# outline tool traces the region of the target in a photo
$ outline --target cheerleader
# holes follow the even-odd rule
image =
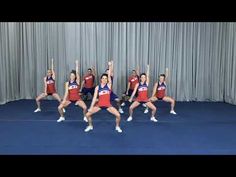
[[[111,102],[114,101],[117,103],[118,109],[121,114],[122,114],[124,113],[122,108],[121,105],[121,101],[117,95],[112,91],[112,89],[111,87],[110,100]],[[113,85],[113,78],[114,80],[113,76],[114,76],[113,70],[114,72],[113,67],[114,69],[113,61],[111,61],[111,65],[110,69],[108,69],[106,69],[106,74],[108,75],[109,70],[110,70],[111,82],[112,87]]]
[[[62,102],[59,106],[58,109],[60,116],[60,118],[56,121],[59,122],[64,121],[65,119],[63,112],[63,108],[67,107],[67,106],[73,102],[74,103],[83,109],[84,119],[84,121],[87,121],[87,119],[85,116],[85,115],[87,111],[87,107],[83,100],[81,98],[79,93],[80,87],[80,81],[78,61],[76,61],[76,71],[72,70],[70,74],[70,77],[69,81],[65,83],[65,91],[64,98]]]
[[[61,99],[60,97],[56,91],[55,83],[56,77],[54,70],[54,66],[53,59],[51,61],[51,69],[48,69],[47,71],[47,75],[48,76],[44,77],[44,92],[39,95],[36,99],[37,109],[33,112],[37,113],[35,112],[40,112],[41,110],[40,100],[46,97],[51,96],[55,98],[59,103],[61,103]],[[64,108],[63,111],[64,112],[65,112]]]
[[[177,114],[174,110],[175,104],[175,100],[169,96],[166,95],[166,86],[167,88],[166,81],[167,80],[169,73],[168,68],[166,68],[166,74],[160,74],[159,76],[159,80],[154,84],[152,96],[150,99],[151,102],[154,102],[158,100],[162,100],[171,104],[171,108],[170,113],[175,115]],[[149,112],[148,111],[148,108],[146,108],[144,112],[145,113]]]
[[[156,107],[149,101],[148,97],[148,93],[149,77],[149,65],[147,65],[147,70],[146,74],[144,73],[143,72],[140,76],[140,82],[136,84],[132,94],[129,100],[129,102],[132,102],[134,96],[136,92],[137,91],[138,91],[138,95],[136,99],[131,105],[129,109],[129,114],[130,114],[127,120],[128,121],[132,121],[133,117],[132,117],[134,109],[140,105],[140,104],[144,104],[151,109],[152,109],[152,112],[150,120],[156,122],[159,120],[155,119]]]
[[[111,113],[112,114],[116,117],[116,125],[115,130],[119,132],[120,133],[122,133],[122,131],[120,127],[120,113],[111,105],[110,100],[111,90],[112,86],[111,75],[111,68],[112,62],[108,62],[109,69],[108,70],[108,74],[104,73],[105,74],[102,74],[100,83],[97,87],[96,85],[95,91],[91,105],[86,115],[86,116],[88,119],[88,125],[84,131],[87,132],[93,130],[92,119],[92,115],[101,110],[104,109]],[[98,96],[98,101],[96,104],[97,98]]]

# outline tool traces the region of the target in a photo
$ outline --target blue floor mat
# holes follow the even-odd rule
[[[66,122],[57,123],[56,121],[59,117],[57,110],[58,102],[54,100],[42,100],[42,111],[37,113],[33,112],[35,108],[35,100],[20,100],[5,104],[0,106],[0,155],[11,154],[20,154],[30,155],[45,154],[59,155],[74,154],[83,155],[108,154],[117,155],[121,154],[142,155],[190,155],[194,154],[213,155],[236,155],[236,106],[224,103],[216,102],[176,102],[176,109],[177,115],[172,115],[169,113],[170,109],[170,104],[163,102],[156,102],[158,123],[150,122],[150,113],[144,114],[144,107],[140,106],[134,110],[133,121],[127,123],[129,103],[124,108],[124,114],[122,114],[121,127],[124,133],[120,134],[115,131],[115,119],[111,114],[104,110],[99,112],[93,116],[94,124],[94,130],[87,133],[83,132],[88,123],[83,121],[83,117],[81,109],[72,104],[66,109]],[[89,106],[91,102],[85,102]]]

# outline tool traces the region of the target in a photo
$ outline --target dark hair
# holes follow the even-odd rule
[[[105,71],[105,72],[109,71],[109,69],[108,67]]]
[[[88,70],[92,71],[91,67],[90,69],[89,67]]]
[[[135,70],[131,70],[135,72],[137,71]]]
[[[108,79],[108,74],[104,73],[103,73],[100,78],[101,80],[103,76],[106,76]]]
[[[164,77],[164,80],[166,76],[165,75],[165,74],[160,74],[159,77],[162,76]]]
[[[69,73],[72,74],[72,72],[75,76],[75,81],[77,79],[76,74],[76,70],[73,70]]]
[[[76,70],[73,70],[69,73],[72,73],[76,75]]]
[[[142,73],[141,75],[140,73],[140,79],[142,75],[145,75],[146,77],[146,73]]]

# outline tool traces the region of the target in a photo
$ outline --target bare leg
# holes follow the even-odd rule
[[[151,102],[147,102],[146,104],[148,108],[152,109],[152,115],[150,119],[151,121],[155,122],[159,121],[154,117],[156,112],[156,108]]]
[[[83,110],[84,118],[85,116],[87,111],[87,107],[85,103],[83,102],[85,101],[80,100],[76,102],[76,105],[80,106]]]
[[[157,98],[154,96],[150,98],[149,99],[150,102],[154,102],[157,101]],[[145,114],[149,112],[148,109],[148,107],[146,107],[144,111]]]
[[[86,116],[88,120],[88,124],[89,124],[87,128],[86,127],[85,132],[89,131],[93,129],[92,126],[93,128],[92,123],[92,117],[91,116],[95,113],[101,110],[101,108],[94,106],[96,107],[91,108],[86,114]]]
[[[106,109],[112,114],[115,115],[116,119],[116,126],[115,130],[119,132],[120,133],[122,133],[122,131],[120,127],[120,121],[121,117],[120,119],[120,114],[114,107],[110,107]]]
[[[123,114],[124,113],[121,107],[121,100],[118,98],[114,100],[116,101],[119,111],[119,112]]]
[[[126,95],[124,94],[122,94],[122,98],[120,102],[121,106],[126,100]]]
[[[171,103],[171,112],[174,112],[175,115],[176,113],[174,111],[175,104],[175,100],[172,98],[168,96],[165,96],[163,99],[163,101]]]
[[[154,117],[156,112],[156,108],[151,102],[147,102],[146,104],[148,108],[152,109],[152,117]]]
[[[62,103],[58,106],[58,110],[60,115],[60,117],[64,117],[63,108],[67,107],[71,102],[69,101],[62,101]]]
[[[106,109],[108,110],[107,111],[114,115],[116,118],[116,126],[119,126],[120,122],[121,117],[120,119],[120,114],[114,107],[110,107]]]
[[[58,94],[57,93],[53,93],[52,95],[60,104],[62,101],[62,100]]]
[[[41,109],[40,106],[40,100],[48,96],[44,93],[41,93],[36,99],[37,108],[40,109]]]
[[[52,94],[52,96],[60,103],[62,103],[62,99],[60,97],[57,93]],[[64,108],[62,109],[65,114],[65,109]]]
[[[132,117],[133,114],[133,110],[138,106],[139,106],[140,103],[136,101],[134,101],[129,108],[129,117]]]

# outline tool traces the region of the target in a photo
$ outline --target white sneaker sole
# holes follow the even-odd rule
[[[123,114],[124,113],[123,110],[119,110],[119,113]]]
[[[87,118],[82,119],[86,122],[88,122]]]
[[[88,132],[92,130],[93,130],[93,128],[89,128],[88,130],[87,127],[84,131],[84,132]]]
[[[127,119],[128,122],[132,121],[132,119]]]
[[[146,110],[145,109],[144,114],[146,114],[150,111]]]
[[[122,133],[122,130],[115,130],[119,133]]]
[[[61,119],[59,120],[58,118],[57,122],[61,122],[65,121],[65,119]]]
[[[35,110],[34,113],[41,112],[41,110]]]
[[[150,121],[154,122],[158,122],[158,120],[156,119],[150,119]]]

